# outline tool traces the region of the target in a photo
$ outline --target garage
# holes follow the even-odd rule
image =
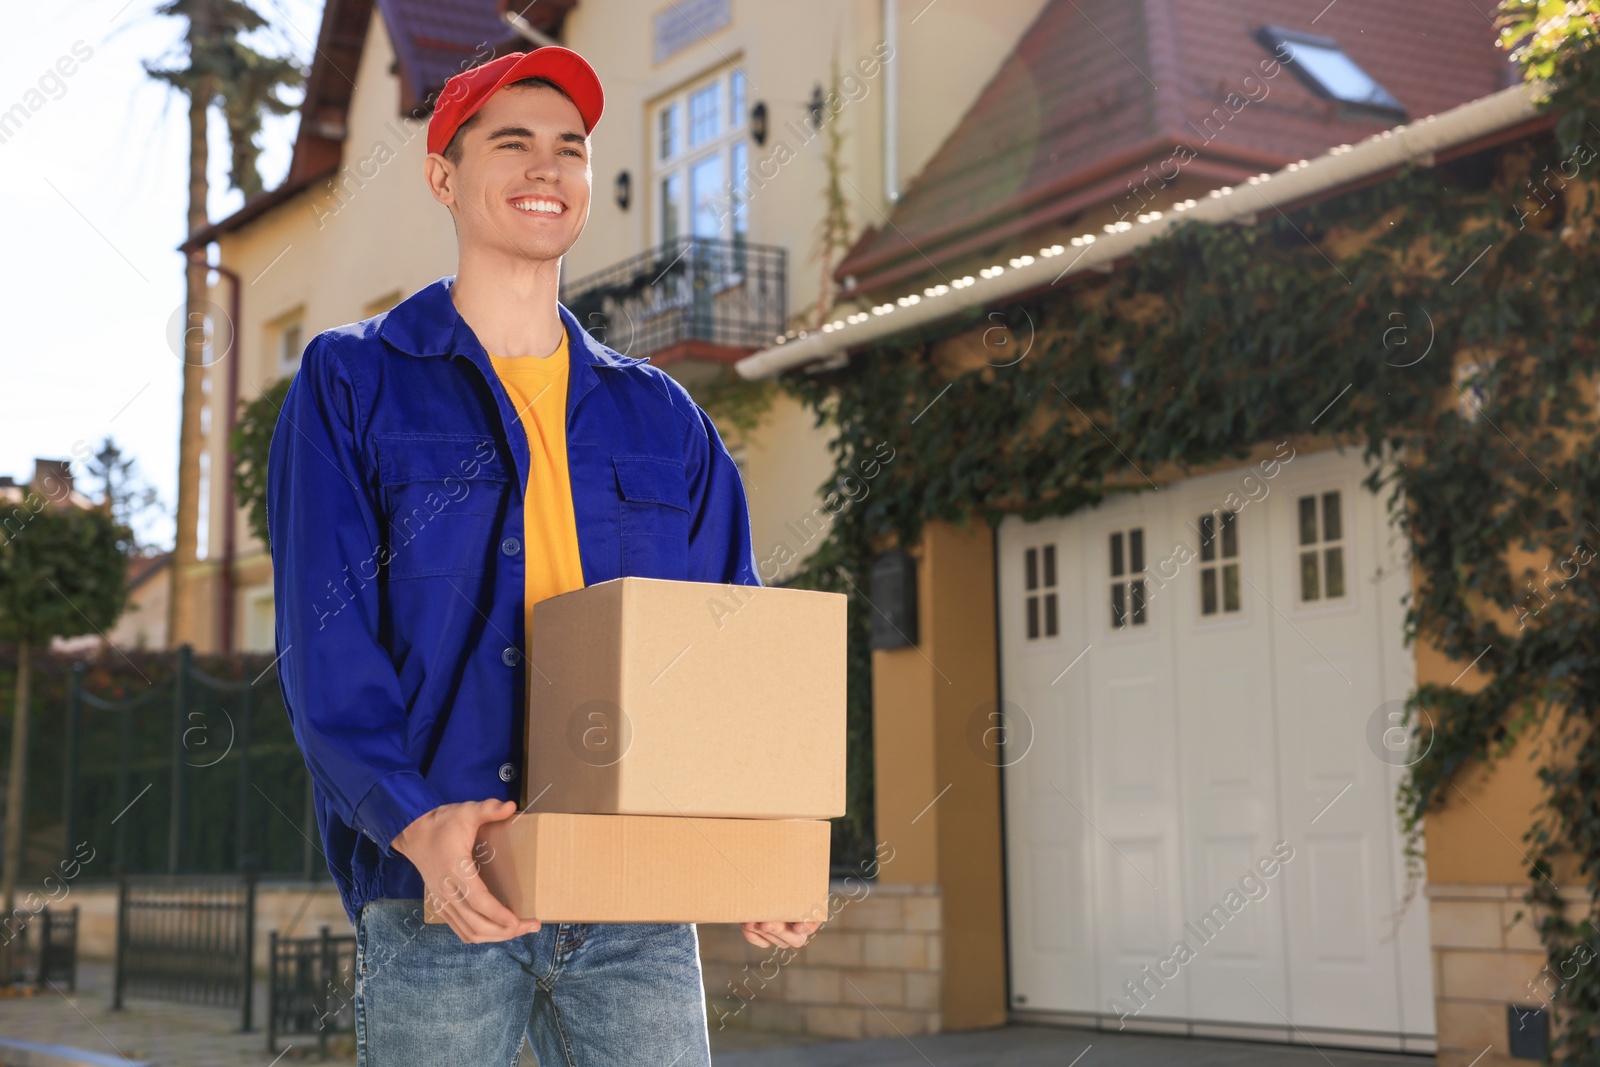
[[[1283,442],[1253,465],[1118,497],[1067,518],[1002,524],[998,546],[1001,669],[1006,725],[1004,786],[1011,1007],[1015,1017],[1155,1031],[1419,1051],[1432,1051],[1435,1032],[1426,900],[1418,893],[1403,910],[1405,867],[1393,800],[1404,761],[1369,744],[1369,725],[1405,698],[1416,672],[1402,631],[1407,574],[1382,500],[1360,486],[1367,470],[1357,452],[1299,453]]]

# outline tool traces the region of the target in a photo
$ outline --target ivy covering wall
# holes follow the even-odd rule
[[[814,567],[864,588],[869,560],[888,547],[913,543],[925,524],[1065,515],[1119,493],[1147,491],[1157,479],[1244,457],[1259,443],[1334,441],[1377,461],[1367,488],[1384,496],[1398,532],[1410,540],[1416,585],[1407,613],[1408,637],[1476,668],[1454,686],[1423,685],[1409,701],[1422,758],[1412,765],[1397,802],[1414,848],[1425,814],[1450,797],[1454,776],[1500,757],[1515,740],[1537,729],[1563,741],[1539,767],[1546,802],[1527,841],[1529,894],[1552,964],[1564,961],[1555,1063],[1591,1063],[1600,1041],[1600,965],[1573,968],[1573,953],[1598,944],[1595,906],[1563,913],[1551,876],[1600,896],[1600,670],[1600,454],[1596,447],[1596,297],[1600,289],[1595,203],[1600,157],[1600,53],[1591,47],[1596,5],[1578,5],[1587,22],[1520,58],[1554,79],[1550,131],[1431,167],[1417,167],[1336,198],[1281,214],[1265,202],[1255,225],[1179,225],[1108,275],[1074,278],[1020,303],[896,336],[858,352],[838,371],[791,375],[787,382],[831,429],[839,480],[886,442],[899,458],[869,496],[841,512]],[[1501,11],[1530,21],[1548,4],[1505,4]]]

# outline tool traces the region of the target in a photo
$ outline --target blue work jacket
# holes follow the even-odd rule
[[[312,776],[316,814],[329,867],[352,923],[367,900],[422,897],[422,878],[391,842],[412,820],[443,803],[519,798],[525,705],[524,552],[524,500],[530,454],[525,430],[482,345],[454,307],[449,276],[426,287],[381,316],[319,334],[307,347],[276,426],[269,454],[267,515],[273,566],[279,679],[293,730]],[[675,380],[640,359],[623,356],[594,340],[563,306],[571,359],[566,422],[570,479],[584,582],[589,585],[625,576],[759,585],[740,475],[710,420]]]

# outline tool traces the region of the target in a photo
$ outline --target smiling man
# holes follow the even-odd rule
[[[561,262],[587,221],[592,185],[589,136],[602,113],[602,89],[591,67],[573,51],[553,46],[505,56],[450,79],[429,122],[425,176],[433,196],[454,218],[459,268],[378,317],[317,335],[290,388],[270,450],[268,500],[281,688],[310,772],[328,864],[357,933],[356,1026],[361,1067],[515,1065],[524,1031],[543,1065],[710,1064],[696,930],[691,924],[550,924],[519,920],[477,878],[479,827],[515,816],[527,682],[527,622],[538,600],[623,575],[757,585],[744,493],[735,467],[709,419],[670,376],[599,344],[557,300]],[[751,944],[799,947],[817,923],[745,923]],[[448,925],[422,924],[423,895],[430,896]]]

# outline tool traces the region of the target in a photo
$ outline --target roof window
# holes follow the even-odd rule
[[[1396,98],[1348,56],[1333,38],[1266,25],[1256,35],[1261,44],[1281,57],[1288,56],[1284,63],[1320,95],[1350,105],[1404,116],[1405,110]]]

